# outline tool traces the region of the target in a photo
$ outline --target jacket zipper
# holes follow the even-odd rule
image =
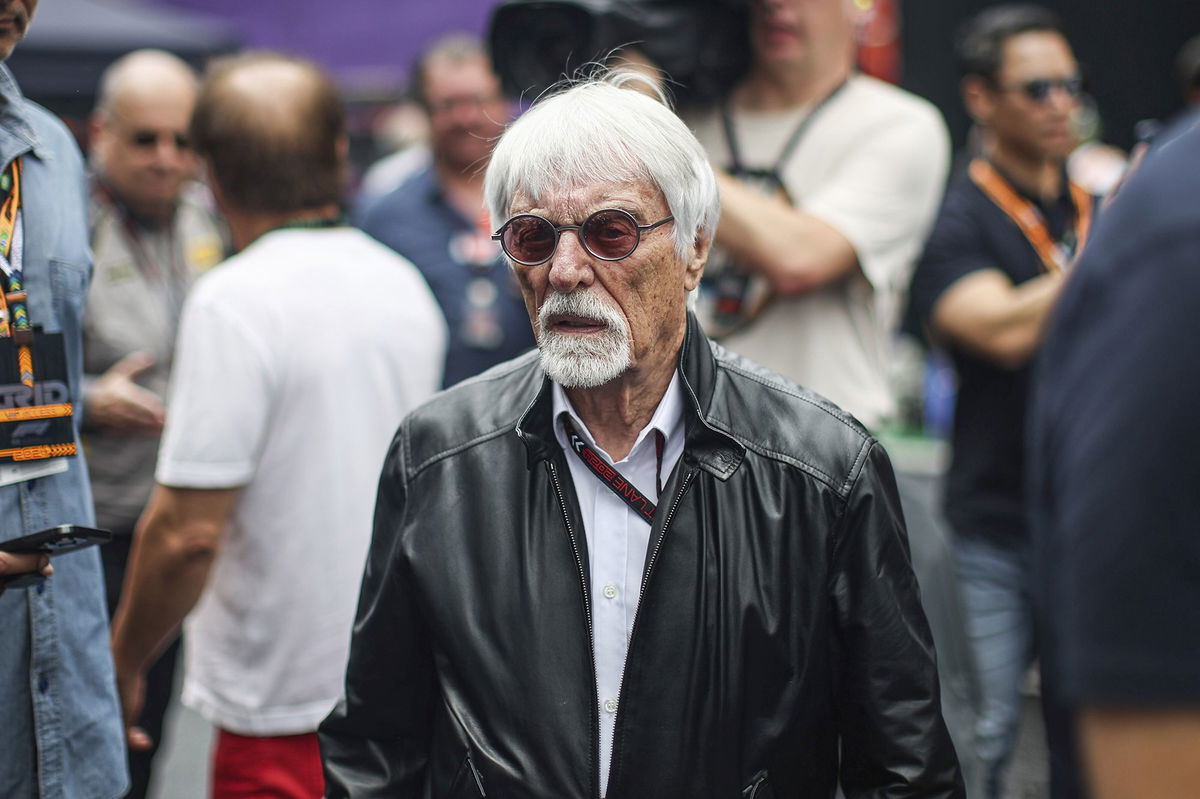
[[[617,699],[617,716],[614,722],[613,754],[618,753],[617,737],[620,733],[620,721],[624,706],[623,699],[626,689],[625,678],[629,653],[633,651],[633,644],[636,638],[642,613],[641,602],[658,555],[671,525],[676,511],[695,473],[693,470],[686,474],[664,521],[662,532],[652,551],[643,575],[634,622],[622,668]],[[609,785],[612,784],[612,770],[610,765]]]
[[[593,621],[587,580],[576,536],[570,520],[564,496],[554,462],[548,461],[549,469],[571,543],[579,576],[584,605],[589,644],[588,651],[591,660],[593,677],[591,685],[594,700],[591,704],[593,743],[592,749],[593,761],[598,766],[592,770],[593,796],[599,797],[598,775],[599,743],[598,695],[596,691],[596,671]]]

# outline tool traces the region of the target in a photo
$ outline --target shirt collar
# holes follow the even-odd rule
[[[675,371],[664,395],[647,425],[640,431],[627,458],[632,456],[653,431],[657,430],[663,434],[665,440],[669,442],[676,436],[682,435],[683,427],[683,395],[679,373]],[[552,386],[552,408],[556,438],[564,450],[568,450],[570,445],[563,427],[558,422],[561,413],[565,411],[570,415],[580,434],[593,448],[603,453],[612,462],[611,457],[598,446],[586,425],[578,415],[564,389],[555,382]]]

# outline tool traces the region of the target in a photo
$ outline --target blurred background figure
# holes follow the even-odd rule
[[[196,95],[196,79],[190,67],[174,56],[156,49],[131,53],[114,63],[102,76],[98,104],[90,122],[91,164],[90,239],[95,263],[84,323],[85,414],[84,443],[89,465],[98,525],[114,532],[114,540],[101,548],[110,614],[115,610],[127,564],[134,527],[152,492],[155,461],[165,410],[163,403],[181,305],[193,277],[219,261],[225,255],[221,229],[206,191],[195,179],[196,165],[187,131]],[[144,798],[171,693],[178,643],[173,643],[149,674],[145,706],[139,723],[156,743],[149,751],[130,753],[131,797]]]
[[[500,255],[499,245],[491,240],[492,225],[483,208],[483,178],[494,143],[513,113],[503,96],[486,51],[476,38],[453,34],[436,42],[420,58],[413,73],[413,95],[426,111],[430,120],[432,163],[359,213],[362,229],[414,263],[428,282],[445,316],[450,334],[443,383],[447,387],[523,352],[535,344],[529,318],[512,273]]]
[[[948,136],[939,112],[928,103],[893,86],[854,72],[855,22],[852,5],[842,0],[755,0],[750,11],[751,68],[724,103],[690,120],[719,171],[723,213],[715,241],[724,254],[712,257],[706,275],[713,300],[706,327],[732,349],[825,396],[876,430],[895,414],[895,400],[887,380],[887,366],[904,290],[941,196],[949,160]]]
[[[1200,116],[1196,112],[1165,132],[1105,212],[1050,321],[1040,362],[1028,442],[1033,533],[1037,548],[1039,621],[1057,644],[1056,658],[1043,658],[1043,673],[1058,684],[1079,728],[1091,794],[1096,799],[1183,799],[1197,796],[1200,784],[1200,520],[1200,416],[1195,412],[1200,378],[1192,352],[1200,335]]]
[[[445,327],[432,295],[411,264],[344,222],[339,210],[347,173],[344,105],[329,77],[309,62],[281,55],[254,53],[215,62],[200,90],[190,130],[238,253],[201,277],[187,299],[180,325],[167,422],[156,470],[157,486],[137,528],[129,570],[112,630],[114,661],[131,747],[146,748],[148,735],[136,726],[150,665],[189,614],[183,701],[217,727],[211,796],[314,799],[324,792],[315,730],[341,692],[351,626],[370,533],[377,479],[390,440],[403,416],[437,389],[445,356]]]
[[[377,149],[387,154],[375,161],[365,170],[358,190],[356,204],[360,209],[370,206],[379,198],[394,190],[420,169],[428,165],[430,158],[429,144],[430,126],[428,116],[423,106],[415,100],[405,97],[381,115],[375,126],[373,135]]]
[[[1041,341],[1045,320],[1063,285],[1065,269],[1085,243],[1093,213],[1093,197],[1067,180],[1064,162],[1076,143],[1074,120],[1082,90],[1079,67],[1055,15],[1038,6],[1010,5],[988,8],[966,24],[957,43],[964,103],[982,132],[983,156],[973,160],[952,181],[912,283],[912,304],[935,343],[949,351],[959,380],[952,436],[952,457],[946,480],[945,513],[954,531],[958,570],[983,699],[974,737],[975,753],[986,767],[985,799],[999,799],[1020,722],[1021,691],[1036,650],[1031,588],[1031,552],[1024,497],[1023,445],[1031,363]],[[1055,797],[1075,796],[1069,728],[1053,709],[1052,687],[1043,684]]]

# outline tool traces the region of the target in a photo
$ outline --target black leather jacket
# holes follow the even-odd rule
[[[624,674],[607,799],[833,797],[839,776],[847,797],[963,797],[957,761],[941,716],[933,647],[919,600],[891,467],[881,447],[857,423],[822,400],[709,342],[691,317],[680,359],[686,409],[684,453],[662,494]],[[346,696],[320,729],[329,797],[481,797],[560,799],[598,797],[598,724],[585,539],[568,465],[553,433],[549,386],[533,352],[440,394],[401,425],[385,465],[348,670]]]

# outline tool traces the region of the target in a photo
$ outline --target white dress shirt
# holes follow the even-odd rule
[[[664,484],[682,454],[684,441],[683,398],[679,375],[675,375],[647,426],[641,430],[627,458],[616,462],[597,444],[558,383],[552,389],[556,437],[565,450],[582,517],[590,568],[590,596],[593,620],[593,642],[600,724],[600,795],[606,794],[620,689],[630,637],[632,633],[647,559],[651,528],[646,519],[633,512],[608,486],[601,481],[572,449],[559,417],[566,410],[581,438],[645,496],[658,504],[656,430],[665,436],[661,476]]]

